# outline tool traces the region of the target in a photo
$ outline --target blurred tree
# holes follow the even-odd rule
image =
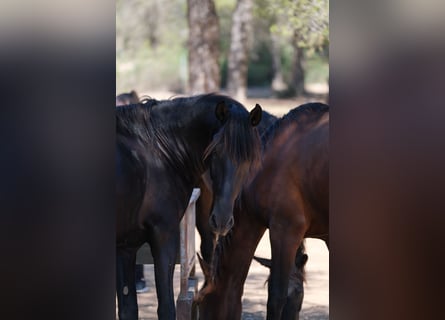
[[[280,37],[276,34],[271,34],[271,38],[273,69],[273,77],[271,85],[272,90],[276,92],[281,92],[287,90],[287,85],[285,81],[282,69],[282,63],[281,58],[282,46],[280,42]]]
[[[247,94],[247,70],[248,66],[249,50],[251,31],[253,0],[238,0],[232,19],[231,38],[228,63],[228,71],[227,88],[228,94],[237,99],[244,99]]]
[[[188,90],[190,94],[194,94],[219,91],[220,87],[219,50],[219,22],[215,7],[213,0],[187,0],[188,7],[187,12],[189,31],[188,50],[189,48],[188,61],[189,86]]]
[[[289,85],[288,92],[297,95],[304,93],[304,81],[305,77],[304,60],[305,55],[311,55],[316,52],[321,52],[323,56],[328,57],[329,33],[329,0],[257,0],[256,14],[260,17],[271,21],[271,26],[270,28],[274,45],[274,60],[276,65],[279,66],[276,47],[279,46],[278,38],[287,38],[293,47],[292,75],[289,80]],[[279,82],[281,76],[279,71],[275,68],[277,73],[274,80]]]
[[[242,0],[172,0],[168,1],[154,0],[116,0],[116,85],[119,92],[134,90],[149,94],[155,90],[168,90],[176,93],[207,92],[220,90],[221,83],[225,88],[230,85],[234,96],[244,96],[246,86],[264,87],[268,90],[270,85],[279,95],[288,93],[289,87],[295,88],[304,81],[318,82],[327,80],[328,40],[327,0],[251,0],[254,9],[249,23],[239,23],[235,16],[240,15]],[[195,5],[196,13],[188,12],[188,6]],[[230,81],[228,81],[229,59],[231,71]],[[246,37],[242,38],[242,32],[247,32]],[[244,53],[238,56],[235,52]],[[235,92],[240,89],[240,95]],[[239,45],[234,45],[237,40]],[[237,34],[238,38],[231,34]]]
[[[150,95],[157,90],[166,90],[178,93],[184,93],[187,83],[187,45],[188,33],[186,13],[188,8],[185,0],[172,0],[168,1],[156,0],[116,0],[116,80],[117,92],[136,90],[141,93]]]
[[[303,66],[304,54],[304,48],[309,55],[316,51],[326,50],[328,47],[329,25],[329,7],[328,0],[299,0],[291,2],[291,10],[286,14],[289,18],[288,23],[293,29],[294,60],[292,69],[293,77],[290,86],[290,91],[298,96],[304,92],[304,70]]]
[[[117,0],[116,5],[116,45],[118,50],[133,53],[146,43],[148,43],[154,50],[159,42],[159,31],[161,23],[160,0],[151,0],[147,1],[141,0]]]
[[[288,94],[294,95],[298,96],[303,94],[305,91],[304,85],[305,75],[305,70],[303,67],[304,53],[303,48],[299,46],[294,42],[294,56],[292,66],[292,77],[291,77],[288,89]]]

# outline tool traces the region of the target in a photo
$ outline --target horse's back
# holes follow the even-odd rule
[[[256,179],[256,192],[262,196],[258,198],[258,203],[263,209],[263,219],[271,221],[291,221],[296,225],[305,224],[309,234],[318,234],[327,232],[329,217],[329,111],[322,105],[308,110],[296,108],[289,112],[288,116],[283,117],[282,123],[278,123],[268,142],[265,153],[262,172]]]
[[[327,224],[329,220],[329,114],[326,114],[313,129],[310,130],[302,141],[301,150],[299,154],[301,163],[301,191],[310,207],[314,212],[315,217],[322,220]]]

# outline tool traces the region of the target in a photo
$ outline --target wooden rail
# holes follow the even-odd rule
[[[195,252],[195,212],[196,202],[200,195],[200,189],[196,187],[193,191],[188,207],[180,225],[180,261],[181,265],[180,280],[180,292],[176,303],[177,317],[178,320],[188,320],[197,319],[196,307],[193,302],[194,298],[198,291],[198,282],[195,276],[196,250]]]

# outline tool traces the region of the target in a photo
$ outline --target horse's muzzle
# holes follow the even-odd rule
[[[234,219],[232,215],[228,220],[226,224],[222,224],[220,220],[219,222],[217,217],[214,213],[210,216],[209,223],[211,228],[214,233],[219,236],[224,236],[230,231],[234,224]]]

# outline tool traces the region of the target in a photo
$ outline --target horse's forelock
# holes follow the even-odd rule
[[[224,236],[220,236],[217,241],[216,247],[215,247],[210,266],[208,275],[205,280],[207,285],[209,285],[212,289],[212,290],[216,288],[216,285],[220,276],[222,260],[223,260],[226,247],[231,245],[231,241],[233,233],[234,227]]]
[[[214,136],[211,142],[206,149],[204,155],[204,159],[208,158],[212,152],[219,148],[219,152],[227,155],[236,166],[242,162],[249,162],[251,169],[255,169],[259,167],[261,159],[261,145],[259,136],[256,128],[251,125],[247,112],[237,112],[232,109],[229,118]]]

